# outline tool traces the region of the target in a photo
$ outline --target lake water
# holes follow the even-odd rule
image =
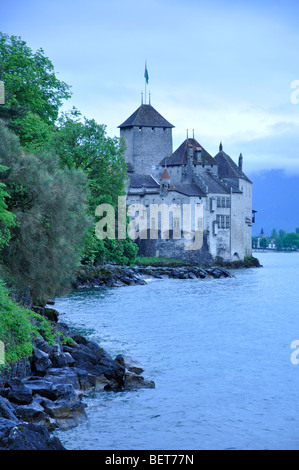
[[[291,362],[291,343],[299,338],[299,253],[261,253],[259,258],[264,267],[235,271],[235,278],[224,279],[186,280],[167,279],[149,281],[148,285],[117,288],[82,289],[57,300],[56,307],[60,313],[60,319],[102,345],[113,357],[120,353],[131,356],[142,364],[145,378],[155,381],[156,388],[134,391],[97,393],[95,397],[85,399],[89,420],[75,429],[56,432],[66,448],[72,450],[160,450],[243,449],[299,449],[299,365]]]

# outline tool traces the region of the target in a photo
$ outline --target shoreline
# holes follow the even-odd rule
[[[146,379],[141,375],[144,371],[140,364],[128,356],[120,355],[113,359],[101,346],[70,329],[67,324],[59,322],[59,312],[50,306],[56,302],[50,302],[44,307],[32,307],[33,310],[49,320],[54,330],[61,336],[51,345],[44,336],[34,338],[34,348],[32,356],[14,365],[6,375],[0,374],[0,450],[66,450],[59,439],[51,434],[55,429],[69,429],[88,420],[85,409],[87,405],[83,403],[84,397],[91,396],[98,392],[132,390],[143,388],[155,388],[155,382]],[[198,266],[121,266],[109,264],[97,267],[81,267],[72,289],[97,286],[116,287],[135,285],[146,285],[145,277],[157,278],[190,279],[228,278],[235,277],[229,270],[252,267],[260,267],[259,261],[252,257],[252,263],[239,262],[223,266],[202,267]]]
[[[49,344],[44,337],[35,338],[34,354],[28,359],[21,361],[11,371],[11,375],[2,376],[2,383],[0,387],[0,450],[66,450],[60,440],[51,433],[57,429],[65,430],[79,425],[88,419],[85,410],[87,406],[83,401],[84,397],[93,396],[96,392],[135,390],[142,388],[155,388],[155,382],[147,380],[141,375],[144,371],[140,364],[128,356],[120,355],[113,359],[100,345],[69,329],[68,325],[58,322],[53,323],[53,327],[67,339],[60,340],[53,344]],[[56,318],[60,317],[57,311]]]
[[[208,267],[199,266],[186,264],[184,265],[173,263],[169,265],[162,262],[154,265],[146,265],[124,266],[113,264],[108,264],[101,266],[81,266],[77,273],[76,281],[72,284],[72,288],[76,289],[84,287],[98,287],[102,286],[111,287],[122,287],[130,285],[146,285],[146,278],[151,277],[159,279],[167,278],[180,279],[188,279],[227,278],[235,276],[230,271],[236,269],[245,269],[255,267],[262,267],[257,258],[251,257],[244,260],[240,260],[232,262],[226,262],[218,263]]]

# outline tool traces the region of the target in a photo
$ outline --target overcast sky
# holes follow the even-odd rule
[[[151,103],[173,126],[174,151],[186,137],[186,129],[191,137],[194,129],[195,137],[206,150],[214,156],[218,151],[219,141],[223,142],[224,149],[236,162],[241,151],[244,158],[244,170],[249,173],[275,168],[285,169],[289,173],[299,173],[299,0],[245,0],[241,1],[229,0],[153,0],[145,2],[138,0],[0,0],[0,30],[10,35],[20,36],[33,51],[42,48],[53,64],[59,78],[72,86],[72,97],[64,107],[65,111],[74,105],[87,117],[107,126],[109,136],[120,136],[117,127],[141,105],[141,94],[144,90],[144,67],[146,59],[150,81],[146,91],[151,93]]]

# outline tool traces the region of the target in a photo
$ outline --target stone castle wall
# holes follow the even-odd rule
[[[166,127],[143,127],[133,126],[134,127],[120,129],[120,136],[125,138],[127,149],[125,155],[126,161],[131,163],[133,165],[135,174],[152,174],[154,166],[158,165],[163,158],[168,157],[172,154],[172,128]]]

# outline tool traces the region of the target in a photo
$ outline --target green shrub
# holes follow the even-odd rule
[[[52,327],[51,323],[38,314],[22,307],[18,304],[10,297],[8,290],[0,280],[0,341],[4,343],[5,359],[5,366],[10,365],[19,360],[30,357],[33,351],[33,341],[35,336],[41,336],[51,344],[54,344],[57,336]]]

